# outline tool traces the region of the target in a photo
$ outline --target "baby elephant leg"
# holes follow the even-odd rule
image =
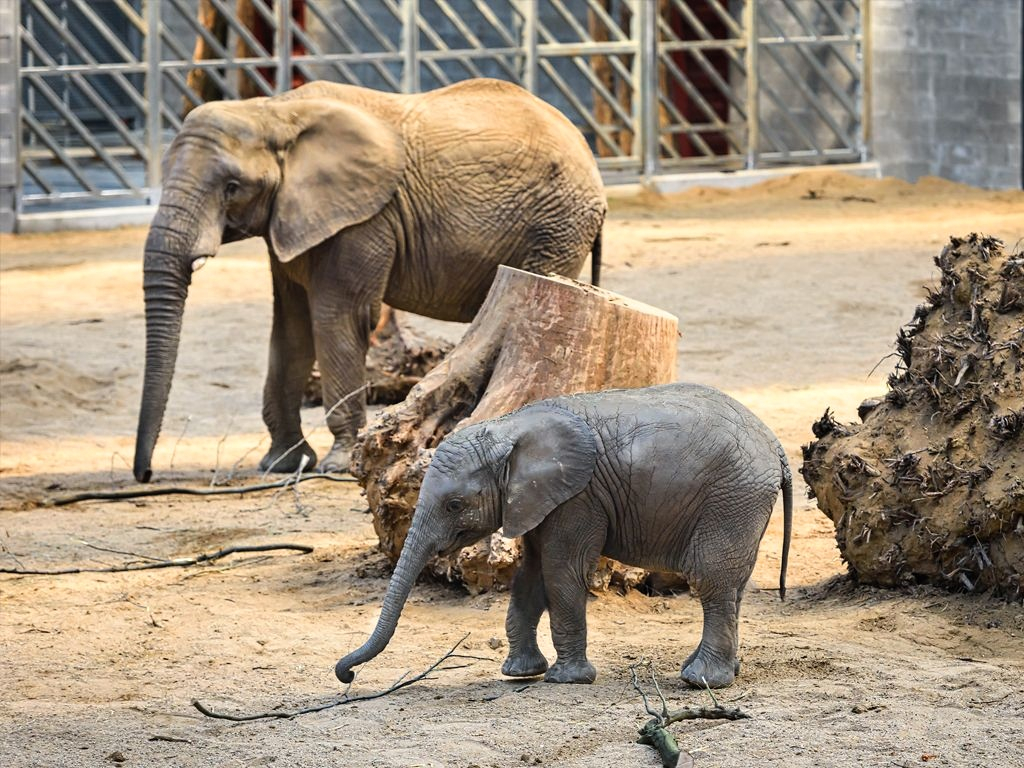
[[[509,654],[502,667],[502,674],[513,677],[528,677],[543,674],[548,668],[548,663],[537,643],[537,626],[545,608],[544,585],[539,554],[533,537],[527,536],[523,540],[524,551],[522,561],[512,583],[510,600],[506,622],[506,632],[509,643]]]
[[[576,541],[545,546],[543,552],[543,575],[551,626],[552,639],[557,655],[556,663],[545,674],[545,682],[568,683],[592,683],[596,678],[596,669],[589,661],[586,653],[587,645],[586,605],[587,599],[586,574],[596,561],[600,552],[600,543]]]
[[[737,662],[737,590],[725,590],[717,592],[700,592],[704,618],[702,638],[696,651],[684,663],[681,672],[681,679],[696,687],[722,688],[731,685],[735,678]]]

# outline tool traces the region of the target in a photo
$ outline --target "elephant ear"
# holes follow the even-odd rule
[[[508,455],[503,481],[503,535],[509,538],[519,537],[539,525],[550,512],[582,491],[591,480],[596,466],[597,449],[595,436],[590,426],[576,414],[555,406],[546,405],[527,407],[510,416],[512,448]]]
[[[275,199],[269,230],[272,249],[282,262],[287,262],[342,230],[367,220],[379,212],[394,195],[404,171],[404,147],[401,135],[396,129],[361,109],[342,103],[320,99],[292,99],[273,106],[273,110],[281,112],[280,119],[294,123],[298,129],[294,139],[281,148],[282,179]]]

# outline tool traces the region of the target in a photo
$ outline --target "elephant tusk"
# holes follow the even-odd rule
[[[199,270],[204,266],[207,261],[207,257],[199,257],[191,262],[191,267],[193,273]]]

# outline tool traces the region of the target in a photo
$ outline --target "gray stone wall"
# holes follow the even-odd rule
[[[881,163],[883,173],[912,181],[929,174],[986,188],[1020,188],[1022,183],[1021,65],[1022,49],[1022,4],[1020,0],[871,0],[872,94],[871,102],[874,157]]]

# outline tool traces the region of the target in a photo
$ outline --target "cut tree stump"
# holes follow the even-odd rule
[[[671,314],[602,289],[558,276],[541,276],[502,265],[480,311],[457,346],[412,389],[404,401],[385,409],[361,434],[353,455],[352,472],[364,486],[382,549],[394,564],[402,550],[424,473],[436,446],[454,428],[505,414],[533,401],[565,394],[667,383],[675,379],[678,320]],[[437,557],[427,568],[434,574],[463,584],[472,592],[509,586],[519,557],[519,543],[496,534],[450,557]],[[632,587],[648,574],[603,560],[592,578],[592,587],[605,587],[614,579]]]

